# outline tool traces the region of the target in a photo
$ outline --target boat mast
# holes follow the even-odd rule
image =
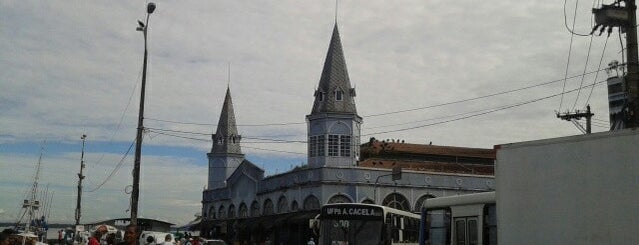
[[[29,200],[24,200],[23,204],[23,208],[26,208],[26,212],[28,213],[28,219],[25,225],[25,230],[22,242],[22,245],[25,245],[26,241],[26,237],[29,233],[30,229],[30,223],[33,218],[34,210],[38,210],[40,205],[38,200],[36,200],[37,189],[38,187],[39,176],[44,145],[43,144],[36,168],[36,172],[34,182],[32,186]]]

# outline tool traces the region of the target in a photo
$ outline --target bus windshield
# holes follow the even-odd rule
[[[381,239],[383,220],[352,220],[326,219],[322,219],[321,232],[320,237],[322,237],[323,245],[354,245],[359,244],[363,245],[378,244]]]

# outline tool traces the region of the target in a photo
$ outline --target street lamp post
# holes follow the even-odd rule
[[[147,5],[146,23],[143,23],[138,20],[138,24],[137,31],[142,31],[144,38],[144,54],[143,69],[141,90],[140,105],[136,141],[136,147],[133,174],[133,186],[131,200],[131,225],[137,225],[138,206],[139,190],[140,166],[141,151],[143,128],[144,103],[145,95],[146,76],[148,51],[147,48],[147,33],[150,14],[154,12],[156,5],[152,2]]]
[[[78,173],[79,180],[78,181],[78,194],[76,208],[75,218],[76,222],[76,226],[80,224],[81,212],[81,207],[82,187],[82,181],[86,176],[83,175],[83,168],[85,167],[84,160],[84,154],[86,135],[83,134],[81,137],[82,141],[81,163],[80,167],[80,173]]]

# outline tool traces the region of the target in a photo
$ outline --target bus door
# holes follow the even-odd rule
[[[453,243],[451,244],[458,245],[479,245],[478,236],[478,217],[458,217],[453,220],[454,227],[453,228],[454,233],[453,234]]]

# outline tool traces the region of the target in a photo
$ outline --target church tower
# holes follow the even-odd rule
[[[311,114],[306,115],[308,131],[308,164],[313,167],[326,166],[351,166],[356,165],[359,156],[360,130],[362,119],[357,113],[354,99],[355,95],[355,89],[351,87],[341,43],[337,22],[335,24],[318,86],[314,94],[314,101]]]
[[[214,189],[221,188],[226,186],[225,182],[237,168],[244,159],[244,156],[241,151],[240,144],[241,136],[238,134],[230,91],[228,87],[217,127],[216,133],[212,135],[213,142],[211,152],[207,154],[209,162],[208,189]]]

